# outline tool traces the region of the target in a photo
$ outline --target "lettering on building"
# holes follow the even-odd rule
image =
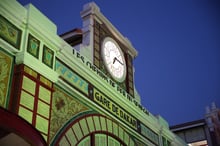
[[[137,119],[136,119],[130,114],[119,106],[119,105],[115,103],[111,100],[105,95],[99,91],[97,89],[93,88],[93,100],[102,107],[115,116],[119,119],[121,120],[136,130],[137,130]]]

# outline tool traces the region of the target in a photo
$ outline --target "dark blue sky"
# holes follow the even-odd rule
[[[142,105],[146,107],[152,114],[159,114],[163,117],[172,125],[199,119],[204,118],[205,111],[205,107],[215,101],[220,108],[220,1],[200,0],[132,0],[111,0],[107,1],[101,0],[93,0],[99,6],[101,11],[123,35],[128,38],[139,53],[134,62],[135,72],[135,79],[136,87],[142,99]],[[34,5],[44,14],[58,26],[58,35],[74,28],[82,28],[82,21],[80,16],[80,12],[84,4],[90,2],[89,0],[65,0],[59,1],[37,0],[17,0],[23,5],[31,2]]]

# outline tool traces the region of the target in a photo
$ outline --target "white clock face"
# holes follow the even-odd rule
[[[123,53],[120,48],[119,46],[112,38],[108,37],[104,39],[102,46],[102,55],[104,62],[104,63],[107,68],[107,69],[110,73],[114,79],[120,82],[124,81],[124,80],[126,76],[126,64]]]

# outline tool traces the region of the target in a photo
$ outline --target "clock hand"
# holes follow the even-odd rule
[[[124,65],[121,61],[116,58],[117,61],[122,65]]]
[[[124,65],[118,58],[114,57],[113,64],[114,64],[116,60],[122,65]]]
[[[115,61],[116,60],[117,60],[116,56],[115,58],[114,56],[113,63],[114,65]]]

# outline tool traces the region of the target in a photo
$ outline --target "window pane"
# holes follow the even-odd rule
[[[23,79],[23,81],[22,88],[34,95],[35,95],[35,93],[36,83],[30,79],[24,76]]]
[[[90,146],[90,142],[91,144],[90,140],[90,136],[88,136],[82,140],[78,145],[79,146]]]
[[[106,135],[104,134],[96,134],[95,137],[95,146],[107,146],[107,144]]]
[[[48,120],[44,118],[42,118],[42,117],[37,115],[36,120],[36,128],[40,131],[46,134],[48,133]]]
[[[37,113],[38,113],[43,116],[47,118],[49,118],[49,113],[50,109],[49,105],[48,105],[45,103],[39,100],[38,103]]]
[[[19,107],[19,113],[18,114],[30,123],[32,124],[32,117],[33,113],[30,111],[22,107]]]
[[[33,96],[29,94],[24,91],[22,91],[21,94],[20,100],[20,104],[26,107],[31,110],[33,110],[34,106],[34,97]]]
[[[120,146],[120,142],[112,137],[108,136],[108,146]]]
[[[51,91],[41,86],[40,85],[39,92],[39,98],[41,99],[49,104],[50,103]]]

